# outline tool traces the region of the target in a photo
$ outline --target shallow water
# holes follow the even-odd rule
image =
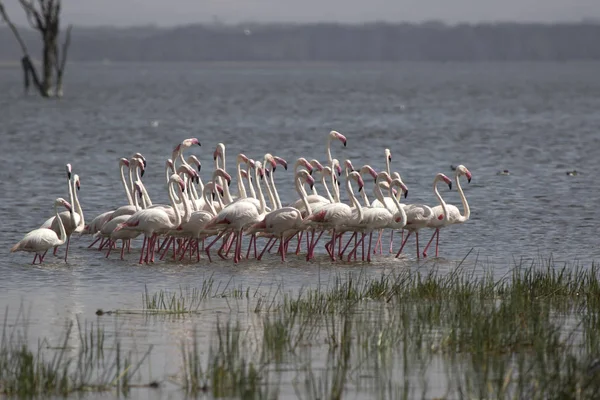
[[[0,170],[0,190],[3,200],[0,245],[6,250],[0,258],[0,305],[15,313],[22,301],[30,310],[31,333],[57,338],[67,319],[95,320],[95,309],[140,308],[144,284],[152,291],[162,288],[176,289],[181,285],[199,286],[210,275],[216,282],[253,288],[282,285],[289,290],[328,281],[332,275],[361,270],[367,264],[332,264],[322,257],[311,263],[292,257],[283,265],[273,253],[261,262],[246,261],[234,266],[230,260],[196,264],[168,262],[139,266],[133,253],[125,263],[87,248],[90,237],[73,237],[68,264],[50,255],[42,266],[31,266],[28,253],[9,254],[7,250],[25,234],[51,216],[53,198],[68,197],[63,166],[70,162],[83,183],[79,194],[86,220],[126,202],[118,176],[117,160],[139,151],[149,160],[144,182],[155,204],[168,202],[164,188],[164,162],[175,145],[186,137],[198,137],[203,146],[192,150],[203,163],[203,178],[208,181],[216,142],[226,143],[229,171],[239,151],[258,160],[268,150],[292,163],[300,156],[325,160],[325,137],[332,128],[347,136],[349,146],[333,145],[333,156],[341,160],[351,159],[356,167],[368,163],[378,170],[385,166],[384,147],[392,149],[392,169],[400,172],[409,189],[408,203],[435,203],[430,182],[438,171],[451,176],[450,164],[465,164],[474,175],[471,184],[462,183],[472,211],[469,222],[441,231],[441,259],[418,263],[411,243],[406,258],[398,261],[385,254],[366,267],[375,274],[397,268],[452,270],[472,248],[466,263],[494,268],[495,274],[504,275],[515,259],[553,256],[557,260],[591,262],[600,256],[594,225],[599,216],[595,183],[596,158],[600,148],[600,83],[597,63],[506,63],[498,64],[408,63],[404,64],[286,65],[178,64],[69,65],[64,98],[56,102],[22,95],[20,70],[0,67],[0,146],[5,167]],[[230,314],[228,302],[214,300],[203,315],[178,319],[112,316],[101,317],[106,326],[121,325],[131,343],[153,343],[152,372],[159,377],[177,371],[179,358],[173,355],[182,338],[190,338],[193,326],[201,325],[200,335],[209,336],[217,317]],[[276,177],[283,204],[295,200],[290,171],[277,170]],[[461,204],[455,189],[441,193],[450,204]],[[425,244],[430,232],[422,231],[421,244]],[[496,175],[503,168],[511,171],[509,176]],[[580,174],[568,177],[566,171],[576,169]]]

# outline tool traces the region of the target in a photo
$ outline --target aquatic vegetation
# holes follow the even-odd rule
[[[127,394],[132,387],[158,387],[158,382],[142,385],[132,383],[138,374],[139,369],[153,349],[151,344],[138,360],[134,351],[124,351],[121,346],[117,335],[107,347],[107,339],[104,329],[98,325],[70,321],[66,324],[61,340],[53,347],[47,339],[39,339],[37,348],[32,349],[28,343],[27,330],[27,317],[20,309],[13,327],[9,329],[8,321],[5,317],[0,344],[0,394],[11,396],[26,397],[54,395],[64,396],[78,392],[111,391],[121,394]],[[7,308],[5,316],[9,314]]]

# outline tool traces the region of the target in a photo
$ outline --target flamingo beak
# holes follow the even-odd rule
[[[71,180],[71,173],[72,169],[71,168],[71,164],[67,164],[66,167],[67,172],[68,180]]]
[[[271,158],[270,163],[272,167],[272,171],[275,171],[276,169],[277,163],[273,158],[272,160]]]
[[[287,161],[280,157],[274,157],[275,161],[284,167],[285,171],[286,169],[287,171],[288,167]]]
[[[472,176],[470,172],[467,172],[466,176],[467,176],[468,183],[470,183],[472,178]]]
[[[145,172],[145,169],[141,169],[141,171],[140,176],[143,177]]]
[[[268,179],[270,176],[270,171],[265,169],[265,174],[267,177]]]
[[[197,168],[198,172],[201,172],[201,164],[198,164]]]
[[[404,192],[404,198],[407,198],[408,192],[408,190],[406,186],[402,186],[402,188]]]
[[[452,188],[452,182],[448,182],[449,189],[451,190]]]

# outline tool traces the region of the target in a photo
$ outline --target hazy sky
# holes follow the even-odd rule
[[[171,25],[212,21],[216,18],[225,23],[234,23],[242,21],[260,22],[321,21],[353,22],[383,20],[394,22],[403,21],[416,22],[431,19],[437,19],[452,23],[458,22],[495,21],[577,21],[583,18],[600,18],[600,0],[63,0],[64,18],[65,22],[84,25],[142,25],[146,24]],[[17,0],[3,0],[8,10],[18,24],[25,22]]]

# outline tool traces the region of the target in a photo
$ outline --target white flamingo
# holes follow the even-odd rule
[[[72,180],[71,178],[71,165],[67,164],[67,173],[69,185],[69,195],[71,204],[75,205],[75,209],[71,211],[64,211],[59,213],[59,217],[66,232],[67,238],[65,254],[65,263],[67,260],[71,234],[78,229],[82,231],[84,227],[83,213],[81,212],[81,208],[77,194],[80,187],[79,177],[74,175]],[[57,235],[60,233],[60,225],[55,216],[50,223],[50,229],[54,231]],[[59,246],[55,246],[53,254],[56,255]]]
[[[62,198],[57,198],[54,203],[54,210],[56,219],[59,229],[59,234],[48,228],[39,228],[29,232],[16,244],[10,249],[11,253],[19,251],[30,252],[34,252],[35,254],[32,265],[33,263],[34,265],[39,256],[39,263],[41,264],[46,253],[50,248],[57,247],[65,243],[67,235],[61,218],[59,217],[58,206],[64,206],[69,212],[73,211],[71,206],[67,201]]]
[[[324,230],[331,229],[332,231],[330,253],[332,261],[336,261],[335,244],[337,237],[337,231],[350,221],[353,217],[352,209],[349,205],[339,202],[325,205],[318,210],[316,210],[309,216],[304,219],[305,226],[316,226],[320,227],[322,231],[318,238],[310,245],[310,249],[307,255],[307,260],[313,257],[314,249]],[[359,173],[351,174],[352,178],[357,180],[360,191],[364,185]],[[353,202],[355,201],[349,178],[346,183],[347,185],[348,194]]]
[[[247,201],[237,201],[230,204],[223,208],[211,222],[207,224],[206,229],[210,229],[217,226],[221,226],[224,228],[210,244],[205,249],[206,253],[210,261],[210,249],[214,244],[218,240],[227,232],[231,232],[235,235],[236,245],[234,259],[234,263],[241,261],[241,246],[243,230],[249,226],[262,220],[266,212],[266,205],[262,190],[260,185],[258,185],[260,208],[257,208],[254,203]],[[264,170],[261,162],[255,161],[256,178],[257,182],[264,177]]]
[[[123,229],[143,232],[145,236],[140,256],[139,264],[141,264],[143,259],[146,263],[154,261],[154,254],[156,241],[158,233],[164,231],[171,229],[176,229],[181,224],[181,215],[178,208],[173,194],[174,190],[169,190],[168,193],[175,216],[175,221],[173,222],[166,210],[160,207],[144,209],[139,211],[134,214],[124,223],[119,225],[114,231],[118,232]],[[170,187],[177,185],[179,189],[179,195],[181,199],[185,190],[185,183],[179,175],[173,174],[169,181]],[[144,259],[144,249],[146,249],[146,255]]]
[[[420,258],[418,234],[420,229],[425,228],[428,224],[430,220],[434,215],[431,207],[421,204],[409,204],[404,207],[407,217],[407,221],[404,229],[408,230],[408,234],[405,238],[396,256],[399,257],[408,239],[414,231],[416,238],[417,258]],[[448,177],[441,173],[438,173],[435,177],[433,183],[433,190],[444,211],[443,219],[447,214],[445,203],[438,191],[437,187],[437,183],[441,181],[445,182],[451,190],[452,182]]]
[[[430,239],[423,252],[423,256],[427,258],[427,251],[432,242],[434,237],[436,238],[436,251],[435,256],[438,257],[439,239],[439,232],[441,228],[454,224],[460,224],[466,222],[470,217],[470,209],[459,180],[459,176],[466,176],[469,183],[470,183],[472,176],[469,170],[463,165],[458,165],[455,170],[455,184],[460,196],[464,211],[464,216],[457,207],[451,204],[446,204],[447,214],[447,218],[443,218],[443,210],[441,206],[436,206],[432,208],[435,217],[431,219],[428,227],[435,229],[435,230]]]
[[[297,233],[302,229],[302,222],[303,220],[302,213],[296,208],[288,206],[276,209],[266,214],[262,221],[251,226],[247,233],[252,234],[260,231],[268,233],[273,236],[265,246],[265,250],[269,246],[272,240],[276,238],[280,240],[279,250],[281,254],[282,261],[285,261],[285,255],[287,251],[287,239]],[[301,170],[297,172],[294,182],[296,190],[303,201],[309,214],[311,209],[302,186],[305,182],[311,186],[314,185],[314,180],[306,170]],[[258,258],[260,260],[264,252],[264,250]]]

